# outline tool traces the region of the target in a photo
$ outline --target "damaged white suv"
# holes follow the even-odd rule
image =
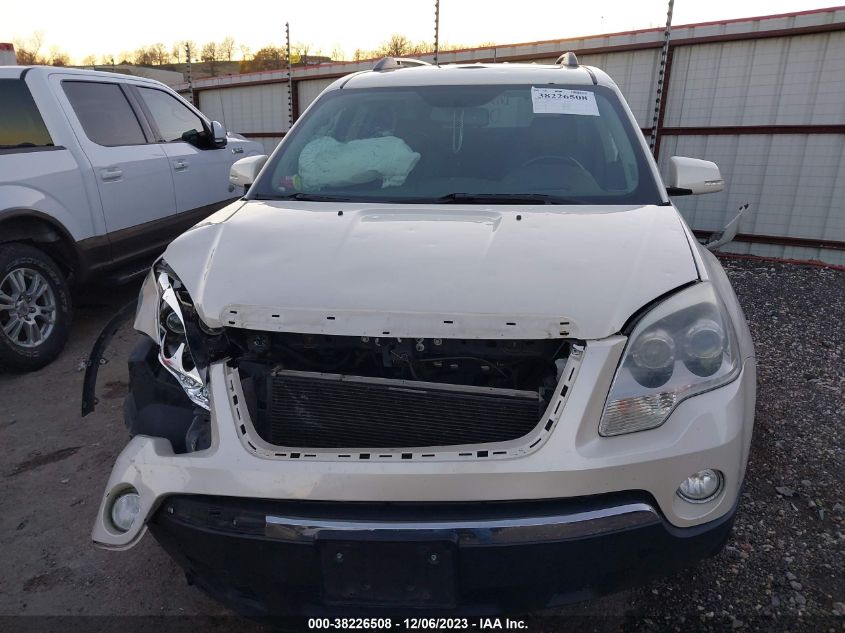
[[[308,110],[270,157],[247,158],[233,166],[232,181],[250,186],[247,196],[194,227],[171,244],[144,283],[134,327],[147,336],[131,357],[131,389],[124,412],[133,437],[116,461],[92,532],[95,543],[110,550],[132,547],[148,528],[197,586],[244,614],[466,612],[532,609],[609,592],[720,551],[732,527],[751,441],[755,399],[755,354],[744,317],[720,263],[697,242],[668,196],[721,190],[722,181],[713,163],[673,157],[668,191],[618,86],[601,70],[580,66],[570,54],[558,65],[419,66],[388,58],[372,70],[336,81]]]

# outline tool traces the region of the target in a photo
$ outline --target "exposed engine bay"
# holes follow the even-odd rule
[[[226,330],[231,356],[230,364],[238,369],[250,416],[260,437],[274,445],[320,447],[398,447],[484,443],[515,439],[533,430],[553,396],[570,351],[571,341],[558,339],[530,340],[408,339],[256,332],[231,328]]]
[[[273,368],[421,381],[533,391],[553,390],[559,378],[555,361],[568,358],[570,342],[561,339],[531,340],[411,339],[381,338],[259,332],[229,328],[226,332],[229,343],[241,353],[232,353],[232,363],[251,375],[255,370],[252,364]]]

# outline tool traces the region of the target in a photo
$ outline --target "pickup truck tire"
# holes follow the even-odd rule
[[[68,338],[72,314],[71,294],[67,282],[60,269],[50,257],[38,249],[26,244],[0,244],[0,367],[21,371],[31,371],[43,367],[56,358],[63,348]]]

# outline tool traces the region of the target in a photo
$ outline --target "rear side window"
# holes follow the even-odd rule
[[[0,79],[0,150],[16,149],[20,148],[52,146],[53,142],[45,125],[28,87],[22,79]]]
[[[105,83],[70,81],[63,81],[63,88],[88,138],[99,145],[108,146],[134,145],[147,143],[139,122],[120,86],[113,83]]]
[[[161,134],[162,140],[166,142],[179,141],[195,142],[198,136],[204,134],[204,127],[201,119],[195,113],[173,96],[160,90],[138,87],[139,92]]]

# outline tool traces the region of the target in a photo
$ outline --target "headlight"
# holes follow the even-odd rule
[[[610,390],[601,419],[599,431],[602,436],[612,436],[654,428],[662,425],[677,405],[685,399],[726,384],[738,375],[740,367],[736,337],[724,307],[710,283],[699,283],[672,296],[656,306],[641,319],[632,332]]]
[[[198,366],[189,344],[189,327],[185,317],[185,311],[193,311],[192,301],[186,289],[179,279],[162,261],[154,269],[159,297],[157,330],[160,362],[178,381],[191,401],[205,409],[209,409],[209,401],[205,378],[205,368]]]

